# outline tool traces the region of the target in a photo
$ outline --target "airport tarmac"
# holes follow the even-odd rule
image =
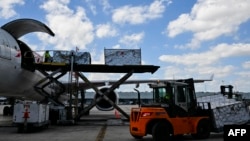
[[[2,116],[2,110],[3,106],[1,104],[0,109],[0,141],[29,141],[33,140],[40,141],[70,141],[74,140],[85,141],[138,141],[132,137],[129,132],[129,123],[126,119],[125,121],[123,116],[119,114],[119,115],[115,114],[115,110],[111,111],[99,111],[95,108],[92,109],[89,116],[84,116],[80,121],[73,125],[51,125],[47,128],[28,132],[29,133],[18,133],[16,127],[12,125],[12,116]],[[212,133],[210,138],[202,141],[223,141],[223,133]],[[136,105],[120,105],[123,110],[129,114],[131,107],[136,107]],[[186,135],[179,139],[174,139],[180,141],[185,141],[185,140],[189,141],[193,140],[190,135]],[[139,141],[151,141],[153,136],[149,135],[144,137]],[[202,140],[195,140],[200,141]]]

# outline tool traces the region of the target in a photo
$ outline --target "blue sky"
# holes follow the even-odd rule
[[[37,50],[53,49],[56,50],[73,50],[76,46],[80,48],[80,51],[87,51],[91,53],[92,63],[97,64],[104,64],[104,48],[133,49],[141,48],[142,64],[151,65],[157,65],[161,68],[155,73],[135,74],[129,79],[170,79],[187,78],[204,79],[209,77],[214,74],[213,81],[202,84],[197,84],[197,91],[219,91],[220,84],[229,84],[233,85],[235,91],[250,92],[250,33],[249,29],[250,25],[250,0],[153,0],[139,0],[135,1],[121,0],[16,0],[0,0],[0,24],[3,25],[10,21],[21,18],[32,18],[41,21],[50,27],[55,34],[55,38],[42,33],[34,33],[23,36],[21,39],[29,45],[32,49]],[[90,80],[115,80],[122,76],[122,74],[86,74]],[[147,89],[145,85],[142,90]],[[128,88],[123,87],[128,91]]]

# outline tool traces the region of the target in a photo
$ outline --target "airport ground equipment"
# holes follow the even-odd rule
[[[197,100],[195,92],[194,83],[192,78],[188,79],[178,80],[174,81],[161,83],[153,83],[148,85],[153,89],[153,99],[154,103],[145,105],[146,104],[141,104],[141,106],[137,108],[132,108],[130,118],[130,133],[133,137],[137,139],[147,135],[147,134],[151,134],[154,141],[162,141],[171,140],[172,137],[176,136],[180,136],[186,134],[191,134],[193,138],[203,139],[208,138],[211,132],[218,132],[222,131],[224,125],[231,124],[245,124],[250,120],[249,113],[247,106],[244,102],[240,101],[236,101],[222,105],[222,101],[217,101],[220,106],[216,106],[210,101],[213,99],[206,98],[204,97]],[[227,101],[228,98],[225,98],[224,101]],[[219,95],[222,97],[224,95]],[[212,100],[215,101],[216,98]]]
[[[149,65],[133,64],[121,64],[117,65],[111,64],[91,64],[91,60],[89,52],[60,51],[55,51],[52,61],[53,62],[37,63],[34,64],[36,70],[42,73],[45,77],[36,83],[34,87],[39,94],[45,97],[47,101],[51,102],[58,106],[63,104],[57,100],[60,95],[64,93],[70,94],[69,106],[68,110],[72,110],[66,113],[70,113],[66,118],[70,120],[72,119],[79,120],[81,116],[87,113],[94,107],[105,102],[105,106],[110,106],[116,109],[128,119],[129,119],[129,115],[120,108],[117,104],[114,97],[115,95],[114,90],[127,80],[132,74],[137,73],[144,73],[149,72],[154,73],[160,66]],[[73,117],[72,112],[73,103],[71,97],[79,97],[75,91],[90,89],[90,88],[94,90],[97,95],[90,105],[86,107],[82,108],[77,112],[74,113],[78,114]],[[84,74],[85,72],[92,73],[125,73],[122,77],[104,89],[99,89],[100,86],[105,86],[105,82],[102,82],[102,84],[92,83]],[[70,75],[69,82],[65,86],[58,80],[67,73],[71,74]],[[115,57],[125,57],[126,54],[131,55],[129,50],[115,51]],[[56,88],[60,88],[59,91],[54,91],[53,96],[45,89],[52,85],[57,85],[52,87]],[[73,75],[76,76],[85,83],[78,84],[73,81]],[[134,59],[131,57],[129,58],[132,60]],[[111,59],[113,55],[111,54]],[[115,61],[114,59],[110,60]]]
[[[48,127],[50,123],[49,116],[49,105],[47,104],[43,104],[27,102],[23,102],[25,103],[18,103],[14,105],[13,122],[13,124],[17,126],[18,130],[18,132],[28,132],[26,131],[31,130],[35,127]]]

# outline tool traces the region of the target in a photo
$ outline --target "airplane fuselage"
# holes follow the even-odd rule
[[[10,22],[0,27],[0,96],[12,98],[18,98],[28,100],[41,100],[45,98],[35,91],[34,86],[36,83],[44,77],[40,72],[36,71],[34,67],[34,63],[40,59],[41,61],[41,56],[33,52],[30,47],[20,40],[18,39],[22,36],[32,32],[43,32],[54,36],[54,33],[44,24],[38,21],[31,19],[19,19]]]
[[[21,50],[17,42],[9,33],[2,29],[0,29],[0,95],[8,97],[17,97],[37,100],[41,100],[43,98],[37,93],[36,93],[33,87],[35,83],[37,83],[42,77],[43,76],[36,71],[33,72],[29,70],[27,70],[21,67],[22,58],[21,51]]]

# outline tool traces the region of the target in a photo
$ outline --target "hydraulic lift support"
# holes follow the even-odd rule
[[[63,72],[61,68],[58,68],[58,69],[51,73],[50,74],[42,69],[36,69],[40,72],[45,76],[46,76],[46,77],[42,79],[38,82],[36,83],[34,87],[37,92],[42,95],[46,97],[47,99],[48,97],[48,101],[50,101],[55,104],[58,105],[62,105],[61,103],[56,100],[51,96],[49,92],[47,92],[44,88],[48,86],[52,83],[55,83],[56,84],[61,88],[60,91],[57,92],[56,97],[57,97],[61,94],[65,92],[65,88],[63,84],[57,80],[66,74],[66,73],[64,70]],[[62,73],[60,74],[54,78],[54,76],[58,74],[58,73]]]
[[[91,109],[103,98],[107,101],[115,108],[127,118],[129,119],[129,115],[123,111],[120,107],[116,105],[113,101],[108,98],[109,93],[117,88],[121,84],[124,82],[132,75],[133,71],[132,71],[128,73],[124,76],[118,81],[111,86],[105,93],[103,93],[94,85],[92,85],[92,84],[83,74],[79,73],[78,74],[86,83],[90,84],[90,87],[95,90],[94,91],[102,96],[103,97],[99,97],[94,101],[79,114],[76,116],[76,120],[77,120],[85,113]]]
[[[160,66],[146,65],[127,65],[119,66],[95,64],[88,64],[90,65],[82,64],[75,64],[74,62],[73,66],[69,64],[60,65],[56,65],[52,63],[43,63],[39,64],[35,64],[36,69],[46,76],[47,77],[38,82],[35,88],[39,90],[42,89],[51,83],[54,82],[59,85],[63,87],[63,84],[58,81],[58,79],[68,72],[73,70],[73,72],[77,74],[85,83],[97,93],[101,95],[102,96],[98,98],[94,101],[87,107],[82,110],[75,118],[75,120],[78,120],[83,114],[91,109],[102,99],[104,99],[110,103],[115,108],[127,118],[129,119],[129,115],[125,112],[117,105],[111,100],[108,97],[109,93],[117,88],[130,77],[134,73],[142,73],[149,72],[154,73],[159,67]],[[98,89],[96,85],[91,83],[83,74],[82,72],[101,73],[126,73],[125,75],[112,85],[111,86],[107,91],[103,93]],[[42,83],[47,80],[51,81],[47,83],[41,87],[37,87]],[[46,96],[53,102],[53,98],[49,96],[46,92]],[[60,72],[62,73],[53,79],[54,74],[55,75]],[[51,71],[52,73],[51,74],[47,73],[47,71]],[[42,90],[43,93],[45,91],[43,90]]]

